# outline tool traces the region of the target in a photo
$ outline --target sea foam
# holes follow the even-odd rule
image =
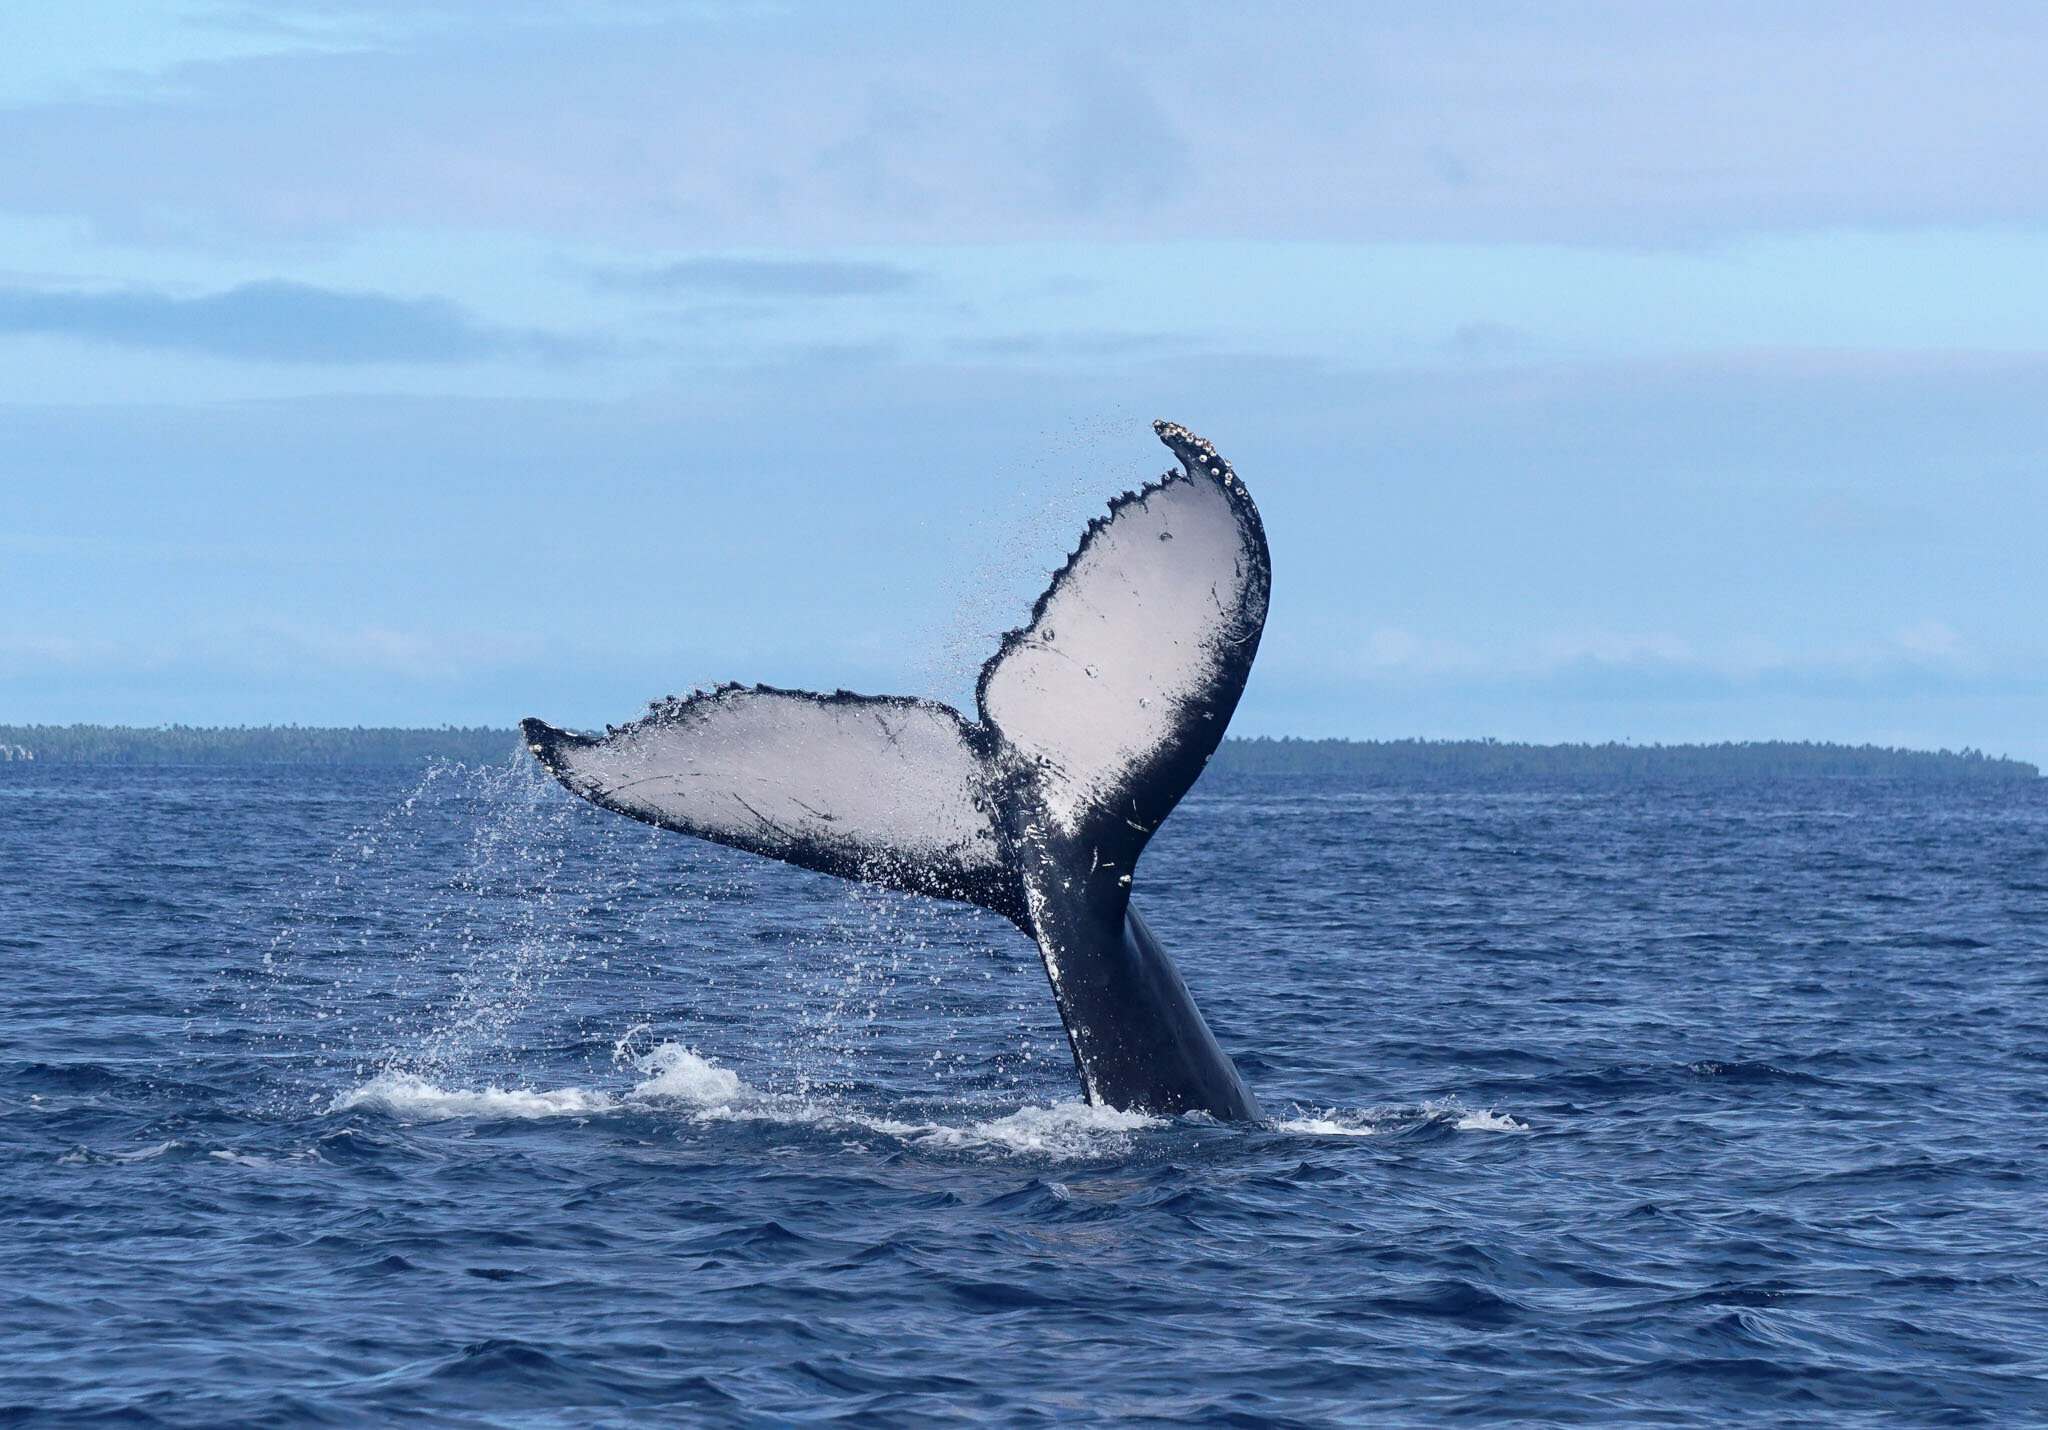
[[[763,1091],[750,1085],[735,1072],[676,1043],[663,1043],[632,1060],[643,1078],[622,1094],[576,1087],[539,1090],[491,1086],[480,1089],[445,1088],[413,1073],[385,1072],[331,1100],[329,1113],[376,1112],[410,1123],[466,1119],[505,1120],[594,1117],[632,1113],[679,1114],[699,1123],[750,1121],[875,1135],[927,1148],[981,1150],[1061,1158],[1109,1156],[1127,1150],[1130,1132],[1167,1125],[1164,1119],[1075,1101],[1023,1107],[998,1117],[955,1124],[933,1120],[908,1121],[871,1114],[811,1096]]]
[[[1448,1122],[1455,1130],[1469,1132],[1527,1132],[1531,1128],[1509,1115],[1491,1110],[1473,1111],[1455,1099],[1412,1107],[1376,1107],[1360,1109],[1298,1109],[1295,1117],[1276,1120],[1271,1125],[1274,1130],[1307,1136],[1326,1137],[1361,1137],[1387,1134]]]

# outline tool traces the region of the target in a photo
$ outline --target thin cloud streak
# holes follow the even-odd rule
[[[342,292],[291,282],[265,280],[198,297],[180,297],[143,289],[109,292],[64,292],[15,287],[0,290],[0,333],[59,335],[131,347],[184,350],[241,359],[291,363],[359,364],[376,362],[449,363],[487,356],[511,345],[512,339],[479,325],[457,306],[441,299],[402,299],[374,293]]]

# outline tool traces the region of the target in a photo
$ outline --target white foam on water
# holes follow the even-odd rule
[[[414,1075],[387,1073],[335,1098],[327,1110],[331,1113],[365,1110],[379,1111],[406,1121],[437,1121],[464,1118],[533,1119],[563,1116],[588,1116],[614,1111],[619,1107],[617,1100],[602,1092],[573,1088],[543,1091],[489,1087],[481,1090],[445,1089]]]
[[[1042,1106],[1027,1106],[1005,1116],[959,1128],[930,1123],[908,1132],[908,1139],[928,1146],[997,1148],[1016,1153],[1067,1158],[1100,1155],[1128,1145],[1128,1133],[1167,1125],[1167,1120],[1140,1113],[1090,1105],[1076,1101]]]
[[[664,1041],[643,1054],[630,1054],[630,1033],[618,1050],[643,1077],[623,1094],[577,1087],[538,1090],[517,1088],[447,1089],[411,1073],[386,1072],[331,1100],[329,1113],[369,1110],[411,1122],[477,1119],[585,1118],[641,1112],[683,1116],[696,1123],[756,1122],[878,1136],[925,1149],[975,1151],[1063,1160],[1122,1155],[1130,1149],[1132,1134],[1169,1125],[1169,1119],[1074,1101],[1025,1106],[993,1118],[962,1122],[908,1121],[872,1114],[807,1095],[769,1092],[751,1086],[736,1072],[680,1044]],[[1271,1130],[1309,1137],[1368,1137],[1445,1121],[1461,1132],[1527,1133],[1529,1125],[1494,1109],[1475,1111],[1452,1099],[1418,1106],[1353,1109],[1295,1109],[1298,1115],[1266,1123]]]
[[[634,1112],[679,1113],[699,1123],[751,1121],[872,1134],[926,1148],[988,1151],[1059,1158],[1113,1155],[1127,1149],[1131,1132],[1166,1125],[1165,1119],[1077,1102],[1025,1107],[995,1118],[957,1125],[935,1121],[911,1122],[871,1115],[806,1096],[765,1092],[749,1085],[735,1072],[680,1045],[666,1042],[632,1060],[645,1077],[621,1096],[594,1089],[445,1089],[416,1075],[386,1072],[332,1100],[328,1112],[374,1111],[405,1121],[429,1122],[468,1118],[521,1120],[612,1115]]]
[[[1505,1114],[1498,1114],[1491,1110],[1468,1113],[1456,1123],[1457,1130],[1464,1131],[1511,1132],[1528,1132],[1530,1127]]]
[[[1491,1110],[1473,1111],[1454,1099],[1409,1108],[1377,1107],[1362,1109],[1310,1109],[1293,1118],[1276,1120],[1269,1125],[1275,1130],[1309,1136],[1374,1136],[1432,1122],[1450,1121],[1456,1130],[1472,1132],[1528,1132],[1529,1126],[1506,1114]]]
[[[1271,1125],[1275,1130],[1309,1136],[1367,1136],[1378,1135],[1387,1129],[1383,1124],[1372,1120],[1369,1113],[1333,1111],[1327,1114],[1274,1121]]]
[[[760,1120],[786,1125],[862,1131],[927,1148],[993,1151],[1060,1158],[1099,1156],[1124,1150],[1130,1132],[1165,1125],[1164,1119],[1076,1102],[1024,1107],[1000,1117],[958,1125],[935,1121],[911,1122],[868,1114],[804,1096],[761,1092],[743,1081],[738,1075],[678,1045],[665,1042],[635,1061],[640,1070],[654,1074],[634,1087],[631,1102],[686,1109],[699,1120]]]

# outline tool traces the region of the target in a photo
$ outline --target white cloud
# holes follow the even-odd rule
[[[1964,654],[1963,638],[1956,630],[1942,621],[1929,619],[1898,629],[1893,638],[1898,648],[1913,658],[1932,661],[1947,662],[1956,660]]]
[[[100,52],[177,85],[110,103],[37,81],[31,47],[11,46],[36,103],[16,109],[0,166],[0,190],[17,211],[77,214],[134,233],[175,217],[243,235],[308,236],[374,227],[475,225],[675,244],[1120,239],[1171,234],[1281,238],[1688,243],[1762,229],[2048,223],[2048,152],[2034,140],[2048,118],[2048,11],[1991,0],[1936,6],[1866,3],[1676,6],[1537,4],[1505,8],[1295,6],[1286,15],[1233,5],[520,7],[436,5],[420,21],[389,5],[298,6],[262,24],[194,30],[182,68],[139,10],[128,49],[82,20],[50,22],[53,76]]]

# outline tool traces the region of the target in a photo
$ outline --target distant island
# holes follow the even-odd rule
[[[1580,744],[1538,745],[1479,740],[1370,740],[1261,738],[1227,740],[1210,763],[1215,772],[1252,775],[1338,774],[1394,781],[1486,777],[1652,780],[1851,778],[1943,783],[2038,779],[2036,765],[1967,749],[1957,752],[1776,741],[1690,745]],[[0,763],[27,760],[65,764],[178,765],[414,765],[437,759],[479,764],[503,763],[521,751],[516,731],[498,728],[157,727],[0,725]]]
[[[1402,778],[1497,776],[1565,778],[1705,779],[1866,778],[1918,781],[2028,780],[2040,777],[2036,765],[1967,749],[1957,752],[1806,742],[1769,741],[1688,745],[1584,744],[1535,745],[1483,740],[1411,740],[1273,739],[1228,739],[1210,764],[1213,769],[1259,774],[1331,773]]]

